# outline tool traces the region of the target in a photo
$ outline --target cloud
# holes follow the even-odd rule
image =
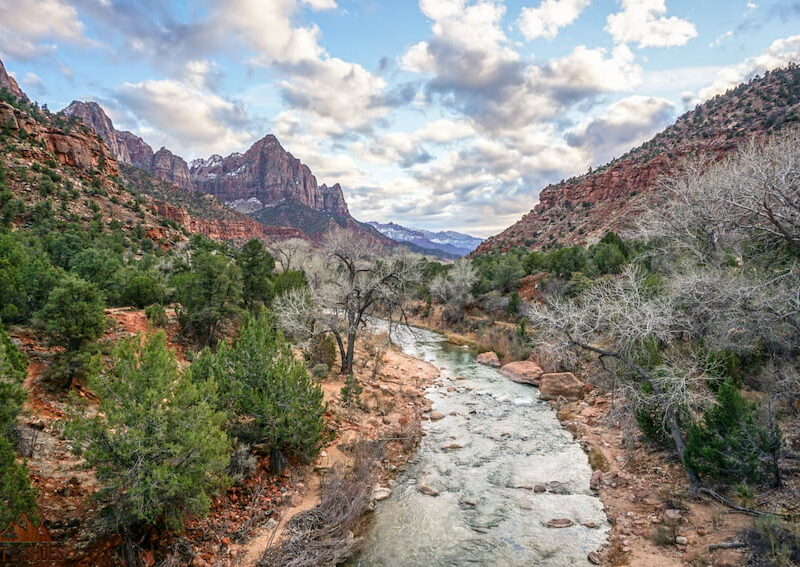
[[[642,96],[630,96],[612,104],[604,115],[592,118],[567,135],[566,139],[570,146],[582,148],[591,156],[592,164],[600,165],[622,154],[650,138],[674,120],[675,116],[675,107],[671,102],[663,98]]]
[[[184,76],[180,79],[148,80],[135,83],[124,83],[116,92],[116,99],[133,118],[136,124],[133,128],[147,138],[156,140],[156,145],[165,145],[187,159],[212,153],[224,153],[240,150],[255,138],[250,131],[250,120],[241,104],[207,90],[208,75],[199,71],[204,69],[211,73],[214,67],[198,60],[189,65]]]
[[[621,43],[636,43],[639,48],[681,46],[698,35],[695,25],[689,21],[675,17],[666,17],[667,9],[664,0],[619,0],[623,10],[607,17],[606,31],[611,34],[615,41]]]
[[[581,13],[589,4],[589,0],[543,0],[537,8],[523,7],[518,23],[519,28],[527,40],[532,40],[540,37],[552,39],[556,37],[560,29],[574,22]]]
[[[687,103],[692,105],[706,100],[724,92],[742,82],[748,81],[755,76],[764,72],[785,66],[792,62],[800,62],[800,34],[776,40],[763,52],[756,56],[748,58],[737,64],[725,67],[718,71],[712,84],[700,90],[695,97],[690,98]]]
[[[86,37],[84,24],[80,20],[74,7],[59,0],[1,0],[0,5],[0,53],[19,59],[25,60],[52,53],[57,50],[57,46],[53,41],[63,41],[82,46],[92,46],[97,44]]]
[[[47,93],[47,90],[45,85],[41,78],[36,74],[32,72],[28,72],[21,80],[22,85],[25,92],[39,95],[43,95]]]
[[[730,30],[716,37],[709,45],[709,47],[713,48],[717,47],[722,44],[726,40],[731,38],[735,35],[733,30]]]
[[[433,21],[431,37],[410,47],[401,58],[405,70],[426,76],[425,92],[428,102],[437,101],[446,107],[471,118],[484,130],[496,133],[517,129],[533,122],[554,118],[564,111],[566,106],[602,93],[628,89],[638,83],[641,70],[635,63],[633,53],[624,45],[617,46],[610,53],[607,49],[578,46],[569,54],[559,59],[538,63],[522,58],[501,28],[506,6],[493,0],[481,0],[469,3],[464,0],[420,0],[420,8]]]

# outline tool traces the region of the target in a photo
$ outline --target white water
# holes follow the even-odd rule
[[[441,370],[441,381],[426,392],[433,403],[433,410],[447,414],[443,420],[427,423],[425,437],[407,469],[398,478],[391,497],[377,506],[362,553],[348,563],[351,567],[518,566],[590,566],[586,555],[602,546],[608,528],[601,501],[589,489],[591,470],[584,452],[558,422],[553,410],[538,398],[538,389],[512,382],[493,369],[477,364],[469,351],[447,344],[440,335],[422,330],[397,329],[393,338],[407,354],[434,364]],[[544,525],[553,518],[567,518],[575,522],[571,528],[548,528]],[[417,490],[422,483],[439,491],[438,497],[424,495]],[[453,443],[464,445],[462,449],[442,450],[443,446]],[[547,493],[534,493],[533,485],[546,485]],[[457,389],[447,393],[448,385]],[[581,524],[595,524],[594,529]]]

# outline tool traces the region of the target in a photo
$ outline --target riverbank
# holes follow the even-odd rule
[[[609,567],[622,565],[658,567],[699,566],[733,567],[745,564],[744,549],[709,549],[711,545],[741,540],[741,533],[752,526],[752,517],[736,513],[717,503],[691,497],[684,471],[674,455],[644,442],[636,426],[624,418],[624,412],[614,411],[625,403],[618,395],[613,407],[610,394],[594,384],[582,401],[550,401],[560,422],[582,446],[593,469],[592,484],[605,508],[610,526],[607,543],[594,559]],[[501,338],[513,332],[513,326],[507,323],[495,324],[493,331],[487,324],[482,332],[468,331],[455,332],[444,323],[440,310],[434,308],[424,317],[418,316],[413,324],[444,334],[451,344],[469,347],[475,351],[490,350],[489,337],[499,344],[498,355],[503,364],[516,360],[507,345],[513,344],[511,337]],[[586,372],[578,377],[591,384],[591,371],[586,367]]]
[[[319,505],[323,495],[325,477],[335,470],[344,475],[356,465],[353,450],[362,441],[377,441],[381,444],[382,454],[378,467],[374,497],[377,501],[389,496],[391,480],[406,464],[421,436],[421,423],[431,404],[424,396],[425,390],[440,374],[433,365],[406,355],[398,350],[381,344],[385,337],[376,335],[363,338],[357,350],[355,374],[363,388],[359,407],[348,407],[343,404],[340,393],[345,384],[342,376],[335,373],[321,383],[328,408],[325,418],[333,438],[324,446],[315,462],[306,467],[295,469],[282,497],[285,505],[274,511],[266,522],[252,529],[247,539],[230,547],[226,553],[229,563],[223,559],[222,565],[234,565],[238,567],[255,567],[268,548],[282,545],[285,539],[285,528],[292,518]]]
[[[615,566],[622,565],[657,567],[702,566],[731,567],[745,565],[745,555],[742,549],[709,549],[710,545],[740,540],[740,534],[752,524],[750,516],[734,513],[721,505],[690,496],[684,471],[675,457],[666,451],[657,450],[639,440],[639,433],[619,418],[613,410],[610,394],[594,388],[582,401],[551,402],[562,425],[571,432],[584,448],[593,468],[592,484],[604,505],[611,528],[607,544],[600,554],[603,565]],[[625,401],[617,398],[617,407]]]

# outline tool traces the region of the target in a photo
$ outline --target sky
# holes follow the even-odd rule
[[[539,191],[548,184],[585,172],[650,138],[696,104],[760,73],[800,59],[800,0],[39,0],[0,0],[0,57],[28,94],[55,112],[75,100],[95,100],[105,108],[119,130],[131,130],[157,149],[164,145],[186,159],[241,152],[268,133],[274,133],[288,151],[309,165],[320,183],[342,183],[351,212],[360,220],[392,221],[419,228],[457,230],[485,237],[504,229],[535,205]]]

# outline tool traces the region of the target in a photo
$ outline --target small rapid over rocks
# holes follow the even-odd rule
[[[589,488],[591,470],[583,450],[561,426],[551,408],[539,399],[538,389],[513,382],[494,369],[479,364],[468,350],[445,343],[443,336],[425,330],[400,328],[393,331],[393,339],[407,354],[432,363],[442,370],[440,380],[427,391],[434,411],[421,444],[406,470],[396,480],[390,496],[378,504],[362,552],[347,564],[351,567],[415,567],[472,565],[506,567],[538,565],[559,567],[589,565],[588,555],[603,544],[608,527],[602,504]]]

